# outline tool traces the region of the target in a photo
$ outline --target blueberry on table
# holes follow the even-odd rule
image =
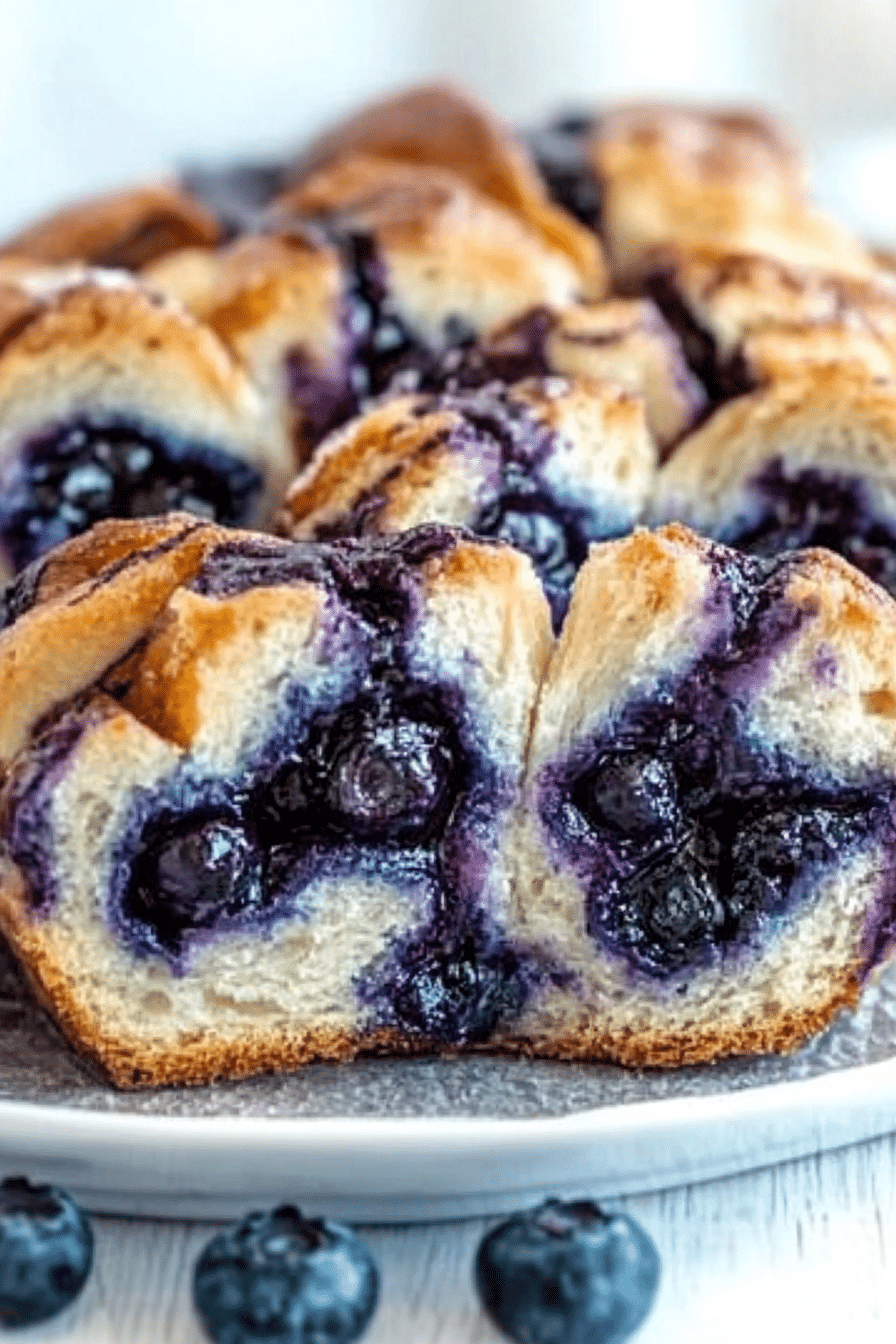
[[[654,1300],[659,1277],[660,1259],[652,1241],[637,1224],[623,1214],[607,1215],[591,1201],[567,1202],[549,1200],[538,1208],[515,1215],[485,1236],[476,1259],[476,1283],[484,1308],[499,1329],[519,1344],[620,1344],[643,1322]]]
[[[194,1302],[206,1331],[215,1344],[249,1344],[261,1340],[269,1344],[349,1344],[361,1335],[373,1315],[378,1299],[379,1275],[367,1245],[351,1229],[336,1223],[304,1219],[295,1207],[283,1206],[268,1213],[257,1212],[213,1238],[201,1255],[194,1274]]]
[[[0,1183],[0,1325],[7,1328],[24,1327],[47,1320],[60,1312],[78,1296],[89,1275],[93,1256],[93,1238],[90,1225],[82,1212],[67,1195],[46,1185],[33,1185],[25,1178],[9,1178]]]

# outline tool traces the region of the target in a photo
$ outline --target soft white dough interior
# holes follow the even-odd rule
[[[316,879],[301,893],[304,916],[281,919],[263,933],[219,933],[189,955],[186,974],[177,974],[161,955],[137,955],[111,931],[104,916],[115,848],[138,791],[162,787],[179,765],[182,753],[123,713],[86,730],[52,799],[53,851],[61,894],[43,933],[76,980],[76,995],[102,1035],[169,1049],[202,1033],[236,1039],[256,1030],[296,1033],[309,1028],[357,1029],[358,1005],[352,980],[397,934],[416,925],[426,912],[426,893],[422,888],[403,896],[388,882]]]
[[[610,952],[587,934],[584,894],[573,875],[548,866],[541,837],[521,830],[516,839],[517,862],[535,877],[517,885],[510,929],[522,943],[538,947],[574,977],[567,988],[546,988],[536,994],[519,1020],[508,1027],[507,1040],[564,1040],[572,1044],[585,1032],[607,1039],[659,1035],[669,1041],[712,1033],[734,1033],[791,1012],[801,1014],[824,1009],[846,966],[858,967],[859,950],[890,867],[884,849],[872,843],[833,870],[823,872],[793,911],[766,922],[759,938],[730,951],[716,966],[690,968],[663,980],[633,972],[626,959]]]

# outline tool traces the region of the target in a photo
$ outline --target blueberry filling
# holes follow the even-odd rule
[[[526,970],[517,954],[494,934],[488,935],[481,926],[470,928],[432,929],[391,949],[385,979],[378,982],[374,998],[384,997],[389,1001],[389,1022],[402,1030],[438,1043],[471,1044],[488,1040],[500,1022],[516,1015],[524,1004],[528,990]]]
[[[496,489],[470,525],[477,535],[505,540],[530,556],[548,599],[555,629],[559,628],[568,605],[569,595],[577,571],[587,556],[588,543],[619,533],[618,519],[611,519],[584,507],[561,506],[544,477],[544,469],[557,441],[552,431],[539,423],[526,407],[515,403],[494,385],[472,393],[449,394],[439,399],[435,405],[458,411],[477,436],[496,443],[500,454],[500,479]]]
[[[532,133],[528,138],[529,146],[552,199],[590,229],[597,230],[600,222],[601,188],[598,177],[590,160],[589,147],[597,125],[596,119],[586,114],[567,114],[556,119],[545,128]]]
[[[674,774],[668,762],[642,752],[629,751],[621,753],[612,753],[599,759],[593,770],[576,782],[576,805],[592,824],[608,831],[634,837],[670,836],[674,831],[677,814],[677,787]]]
[[[343,264],[345,278],[344,313],[348,368],[344,380],[313,373],[300,349],[287,358],[287,373],[292,401],[299,412],[304,431],[313,446],[334,429],[358,413],[368,399],[389,391],[406,392],[444,382],[439,370],[448,350],[471,345],[475,335],[459,316],[446,318],[442,339],[434,348],[413,331],[390,294],[384,263],[374,237],[369,233],[339,228],[330,220],[318,223],[324,238],[337,248]]]
[[[431,843],[445,828],[453,803],[464,786],[463,753],[454,730],[431,698],[421,695],[400,700],[363,699],[330,715],[318,716],[295,758],[282,764],[269,782],[265,798],[256,805],[258,815],[268,817],[278,840],[286,833],[325,835],[351,841],[418,845]]]
[[[632,704],[614,726],[612,740],[595,742],[586,755],[544,775],[541,816],[562,861],[570,863],[586,888],[586,921],[589,934],[640,972],[659,979],[710,963],[752,940],[770,919],[787,914],[822,876],[872,841],[893,844],[892,787],[868,785],[842,788],[778,752],[765,750],[744,724],[744,707],[752,681],[757,680],[756,645],[769,658],[795,628],[774,598],[774,577],[756,591],[748,617],[733,604],[734,626],[681,682],[663,687],[654,700]]]
[[[548,599],[555,631],[559,629],[568,606],[570,593],[576,573],[587,556],[586,533],[570,510],[561,514],[555,503],[511,466],[505,469],[503,486],[499,500],[482,512],[473,529],[479,534],[504,540],[530,556]]]
[[[430,523],[393,536],[360,539],[341,538],[322,546],[315,542],[289,543],[262,536],[223,545],[210,553],[192,586],[199,594],[223,597],[234,596],[253,587],[277,586],[297,582],[309,582],[333,591],[338,599],[387,640],[398,640],[394,650],[400,666],[400,636],[408,635],[418,606],[416,569],[432,558],[449,553],[463,535],[457,529]]]
[[[722,403],[754,390],[758,382],[750,371],[740,349],[724,358],[711,331],[700,324],[685,301],[668,270],[661,267],[648,274],[644,282],[644,292],[651,298],[681,342],[686,361],[706,390],[708,401],[703,418]]]
[[[31,440],[6,476],[0,514],[0,536],[18,570],[50,548],[82,532],[101,519],[144,517],[181,509],[231,526],[246,521],[262,483],[258,471],[224,451],[204,444],[180,442],[124,422],[92,422],[85,419]]]
[[[639,779],[629,801],[613,789],[612,807],[589,806],[580,780],[573,785],[573,795],[588,833],[584,846],[595,865],[588,907],[588,931],[647,974],[662,976],[712,961],[723,949],[746,942],[769,918],[786,912],[812,881],[875,835],[883,818],[880,796],[869,791],[837,796],[823,793],[808,780],[765,778],[764,787],[754,783],[755,798],[750,798],[723,775],[709,792],[702,781],[692,788],[686,759],[677,746],[686,728],[669,725],[653,755],[646,742],[640,753]],[[654,806],[645,803],[640,784],[652,774],[664,780]],[[694,726],[691,733],[705,737],[699,748],[721,755],[718,742]]]
[[[750,553],[765,556],[809,546],[822,546],[838,553],[892,593],[896,594],[896,534],[875,517],[862,483],[858,480],[810,469],[787,476],[780,459],[772,463],[751,485],[751,495],[760,503],[762,514],[759,521],[729,538],[730,544]]]
[[[126,932],[138,949],[181,954],[194,931],[243,926],[291,912],[307,884],[324,871],[336,875],[357,865],[370,875],[384,863],[393,879],[432,880],[440,873],[439,844],[469,783],[470,765],[454,726],[434,694],[421,692],[398,696],[381,687],[381,693],[317,715],[293,750],[277,749],[273,769],[265,755],[249,777],[228,783],[226,807],[214,799],[190,798],[188,790],[175,783],[181,806],[156,806],[123,847],[122,868],[128,873],[120,907]]]

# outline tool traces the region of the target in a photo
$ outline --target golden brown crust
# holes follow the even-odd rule
[[[596,138],[600,145],[644,159],[676,164],[680,172],[694,180],[740,182],[752,187],[767,183],[770,190],[803,199],[803,167],[797,147],[776,122],[748,107],[715,107],[655,100],[621,103],[607,110],[597,121]]]
[[[428,396],[388,398],[326,440],[288,491],[277,524],[279,531],[298,540],[337,535],[386,535],[430,521],[476,529],[484,507],[498,499],[503,454],[498,439],[477,429],[477,411],[490,409],[489,392],[436,398]],[[578,514],[586,533],[619,532],[639,517],[649,494],[656,463],[655,448],[646,429],[642,402],[611,385],[594,379],[549,377],[508,384],[500,400],[506,412],[528,426],[533,442],[541,440],[541,489],[557,497],[558,507]]]
[[[108,522],[54,552],[42,568],[36,588],[36,603],[0,634],[0,768],[25,745],[35,724],[52,710],[90,686],[137,642],[157,617],[177,587],[194,575],[206,553],[230,533],[182,514],[152,523]]]
[[[117,349],[130,349],[150,356],[163,349],[188,362],[191,377],[218,400],[232,402],[243,375],[208,331],[176,307],[166,303],[135,283],[111,282],[99,273],[89,273],[69,281],[63,273],[58,284],[25,285],[25,293],[33,302],[33,318],[5,343],[0,364],[0,397],[8,383],[14,380],[20,366],[49,355],[58,361],[62,350],[67,349],[83,363],[113,357]]]
[[[93,266],[136,270],[184,247],[214,247],[221,233],[215,218],[194,198],[172,184],[148,184],[80,202],[40,219],[0,247],[0,257],[24,257],[47,266],[79,261]]]
[[[350,1060],[363,1051],[395,1054],[428,1052],[426,1043],[414,1044],[395,1031],[384,1030],[356,1033],[324,1028],[291,1031],[243,1027],[238,1037],[214,1038],[205,1033],[154,1049],[142,1039],[107,1030],[96,1014],[86,1009],[73,988],[73,982],[65,967],[60,965],[51,945],[42,935],[41,925],[24,915],[24,882],[17,868],[8,859],[0,858],[0,925],[38,1002],[49,1012],[74,1047],[95,1061],[117,1087],[127,1089],[176,1085],[204,1085],[223,1079],[236,1080],[271,1071],[285,1072],[319,1060]]]
[[[377,492],[377,487],[407,476],[414,460],[422,458],[428,480],[437,469],[437,460],[445,454],[446,440],[458,418],[447,411],[432,410],[420,415],[424,403],[418,397],[393,397],[343,428],[320,447],[311,462],[290,487],[274,527],[283,535],[296,538],[313,535],[316,529],[337,521],[347,513],[361,496]]]
[[[775,331],[805,335],[807,360],[819,362],[812,350],[825,331],[836,332],[844,347],[872,341],[885,347],[896,346],[896,287],[890,277],[877,273],[858,275],[837,273],[834,259],[830,269],[821,271],[796,265],[775,257],[735,251],[721,245],[705,244],[693,247],[675,246],[657,248],[644,262],[648,284],[659,284],[679,297],[693,321],[712,336],[720,357],[730,357],[747,337]]]
[[[239,349],[245,338],[260,326],[289,310],[308,319],[322,300],[330,322],[336,318],[335,304],[341,293],[340,264],[335,249],[299,229],[241,238],[219,253],[214,287],[209,289],[203,317],[226,340]]]
[[[345,157],[361,153],[421,167],[445,168],[528,223],[549,246],[565,253],[575,264],[590,293],[602,292],[605,282],[598,244],[591,234],[550,202],[534,167],[520,142],[495,120],[486,108],[451,84],[442,82],[423,85],[380,100],[350,117],[313,144],[298,165],[298,180]]]
[[[461,317],[478,331],[544,302],[568,302],[582,291],[581,279],[564,255],[546,246],[543,239],[515,214],[472,188],[467,181],[444,169],[393,163],[357,154],[319,170],[273,206],[274,224],[323,216],[374,234],[385,267],[387,284],[403,315],[424,335],[439,338],[448,317]]]
[[[761,119],[737,111],[685,109],[650,104],[614,110],[600,120],[591,142],[591,155],[602,186],[602,223],[614,274],[623,287],[638,287],[642,282],[646,255],[661,245],[716,246],[735,252],[755,252],[800,265],[864,276],[879,270],[870,252],[845,230],[810,209],[795,159],[778,133]]]
[[[792,1053],[830,1025],[838,1012],[855,1006],[863,990],[856,971],[845,971],[839,983],[832,983],[827,1001],[806,1011],[788,1010],[773,1017],[760,1013],[735,1027],[724,1030],[707,1025],[671,1032],[641,1027],[628,1033],[602,1029],[597,1020],[599,1014],[583,1014],[581,1021],[567,1035],[554,1039],[512,1037],[501,1045],[533,1056],[582,1061],[605,1061],[631,1068],[674,1068],[711,1063],[729,1057]]]

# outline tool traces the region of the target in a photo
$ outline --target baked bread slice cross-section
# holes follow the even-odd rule
[[[23,273],[0,284],[0,575],[9,576],[51,548],[106,517],[144,517],[181,509],[225,525],[263,526],[292,473],[289,449],[263,425],[261,401],[242,367],[219,338],[184,310],[156,296],[123,272],[59,269]]]
[[[510,936],[556,967],[506,1032],[505,1043],[541,1054],[613,1060],[631,1066],[675,1066],[728,1055],[792,1050],[833,1020],[892,954],[896,906],[896,603],[846,562],[823,550],[797,552],[769,561],[754,560],[674,527],[596,546],[583,570],[539,701],[527,769],[526,804],[516,847],[517,878]]]
[[[655,523],[679,521],[701,533],[749,553],[764,556],[808,546],[823,546],[839,554],[896,595],[896,382],[875,378],[859,366],[822,365],[791,375],[720,407],[699,430],[687,437],[658,474],[648,517]]]
[[[389,398],[330,437],[289,489],[279,521],[283,531],[295,539],[392,534],[428,521],[461,526],[481,536],[499,537],[529,555],[543,584],[556,626],[561,623],[577,568],[585,559],[590,542],[627,533],[639,519],[653,488],[656,457],[640,401],[605,382],[554,377],[443,394]]]
[[[38,656],[31,630],[40,619],[80,604],[85,622],[124,572],[156,575],[128,652],[98,672],[86,659],[73,682],[48,688],[28,720],[6,724],[0,924],[37,993],[78,1048],[95,1058],[120,1086],[212,1080],[372,1050],[442,1050],[489,1041],[501,1019],[519,1012],[537,973],[503,935],[510,880],[506,837],[516,799],[535,694],[551,644],[547,607],[528,561],[509,547],[474,542],[448,529],[422,529],[385,542],[301,545],[179,521],[166,523],[165,560],[141,561],[147,542],[66,589],[59,551],[41,579],[22,591],[0,649],[20,665]],[[101,541],[107,552],[136,524],[106,524]],[[85,569],[83,538],[71,578]],[[180,583],[170,568],[183,547]]]

